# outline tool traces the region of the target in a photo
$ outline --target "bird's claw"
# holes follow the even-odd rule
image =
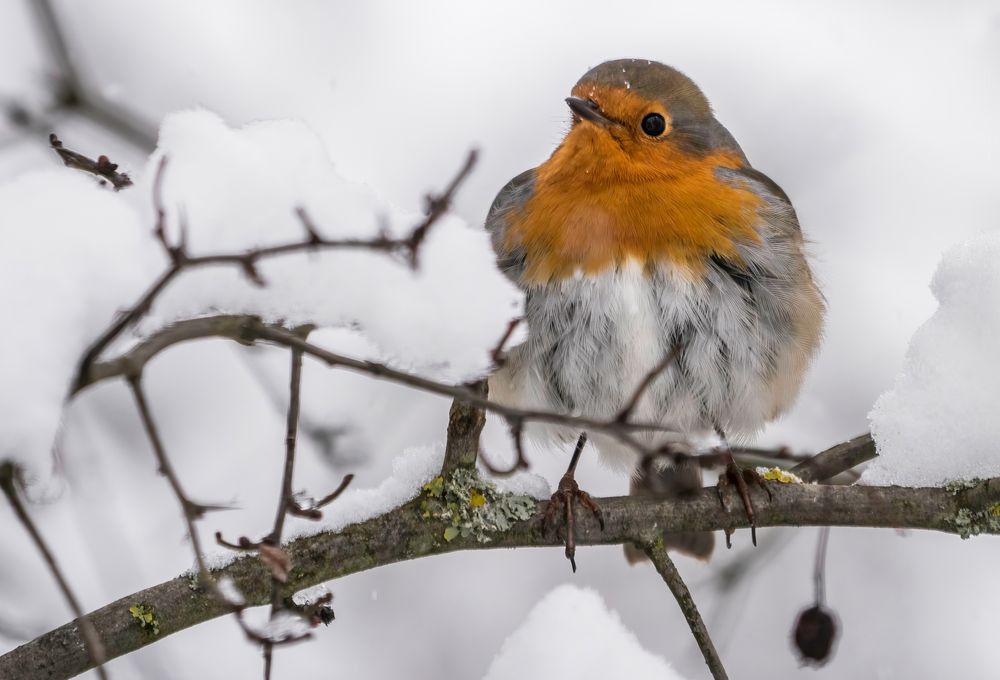
[[[727,502],[727,492],[730,487],[735,486],[744,507],[751,531],[752,544],[756,547],[756,517],[754,505],[750,495],[750,486],[752,485],[762,489],[766,492],[769,503],[772,498],[771,491],[757,471],[751,468],[740,468],[731,457],[725,470],[720,476],[717,486],[717,491],[721,505],[727,511],[731,508]],[[728,527],[725,531],[727,549],[731,547],[731,537],[734,530]]]
[[[587,492],[581,490],[572,474],[567,473],[561,479],[556,491],[551,497],[543,519],[543,530],[547,530],[551,526],[558,510],[563,510],[565,521],[565,555],[570,562],[574,574],[576,570],[575,555],[575,525],[574,506],[578,503],[593,513],[603,531],[605,527],[603,515],[600,507]]]

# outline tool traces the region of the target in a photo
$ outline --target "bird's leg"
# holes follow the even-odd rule
[[[551,497],[543,519],[543,528],[548,528],[559,510],[564,511],[565,525],[565,556],[569,558],[574,574],[576,570],[575,555],[575,533],[574,506],[577,502],[588,509],[594,514],[603,530],[604,526],[603,514],[599,506],[587,492],[580,490],[579,486],[574,477],[577,464],[587,441],[587,433],[581,433],[577,443],[569,466],[559,483],[557,490]]]
[[[717,485],[717,490],[721,504],[726,510],[730,509],[726,501],[726,492],[731,486],[735,486],[743,504],[751,531],[752,544],[756,547],[756,518],[754,506],[751,498],[749,488],[751,484],[755,485],[763,489],[771,501],[771,493],[764,481],[753,468],[740,468],[736,462],[729,444],[722,429],[716,426],[716,431],[722,442],[722,446],[726,459],[726,469],[720,476]],[[734,530],[728,527],[725,531],[727,549],[731,547],[731,536]]]

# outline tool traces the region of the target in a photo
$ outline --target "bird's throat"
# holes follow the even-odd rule
[[[703,270],[705,261],[712,255],[738,261],[737,242],[759,242],[755,226],[760,197],[719,179],[715,168],[739,168],[743,163],[734,153],[719,151],[697,157],[664,143],[654,146],[633,145],[587,123],[578,123],[548,161],[537,168],[533,194],[520,210],[511,213],[506,246],[525,252],[525,281],[542,284],[581,273],[594,274],[632,259],[648,266],[663,263],[673,264],[679,272],[696,276]]]

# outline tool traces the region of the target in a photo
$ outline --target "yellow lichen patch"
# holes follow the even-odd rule
[[[430,481],[423,485],[422,489],[429,497],[440,497],[443,492],[444,486],[444,480],[442,476],[437,476]]]
[[[777,467],[766,468],[758,466],[757,471],[763,480],[770,481],[774,481],[785,484],[800,483],[804,481],[796,475],[792,473]]]
[[[516,494],[501,492],[490,482],[480,479],[474,470],[461,468],[454,471],[446,478],[439,476],[423,486],[424,496],[419,504],[421,517],[426,520],[444,520],[447,524],[442,534],[445,541],[471,538],[483,544],[492,541],[491,534],[506,531],[517,522],[529,519],[536,509],[536,503],[531,497]]]
[[[160,633],[159,624],[152,606],[140,603],[131,606],[128,611],[138,621],[141,628],[155,636]]]
[[[997,503],[990,506],[989,511],[991,515],[995,516],[1000,517],[1000,503]]]

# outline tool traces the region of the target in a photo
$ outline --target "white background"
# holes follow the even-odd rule
[[[688,73],[700,84],[753,163],[783,186],[796,205],[830,309],[825,343],[796,407],[759,440],[814,451],[867,430],[866,413],[898,372],[909,336],[935,308],[926,284],[947,246],[1000,225],[997,160],[1000,156],[1000,7],[994,2],[916,3],[676,2],[414,3],[239,2],[173,3],[55,2],[76,65],[92,93],[128,109],[152,131],[167,112],[207,106],[232,124],[294,116],[317,132],[340,172],[371,186],[390,203],[416,210],[425,191],[444,185],[472,145],[482,150],[482,161],[460,196],[455,212],[472,225],[480,224],[494,194],[511,176],[542,161],[559,141],[569,119],[562,100],[581,73],[604,59],[634,56],[666,62]],[[558,550],[462,554],[397,565],[332,582],[338,620],[310,643],[277,651],[274,677],[482,677],[499,647],[543,594],[563,581],[595,587],[646,648],[665,657],[690,679],[706,674],[674,602],[651,569],[627,567],[618,548],[581,548],[575,577]],[[831,541],[827,599],[840,616],[843,635],[834,660],[815,675],[832,678],[994,678],[1000,655],[994,640],[996,540],[835,529]],[[179,515],[155,468],[124,388],[117,383],[93,390],[71,408],[62,446],[67,484],[51,502],[32,508],[88,609],[175,575],[191,563]],[[246,371],[247,354],[218,341],[174,349],[149,368],[153,406],[195,496],[238,500],[243,510],[209,518],[203,532],[254,533],[268,526],[279,479],[283,416],[254,375],[281,391],[286,361],[284,353],[254,353],[257,374]],[[799,670],[787,640],[796,611],[810,602],[814,529],[760,532],[761,547],[748,558],[746,534],[708,566],[679,560],[733,678],[791,678],[814,671]],[[404,448],[442,438],[447,402],[311,370],[325,401],[308,407],[312,419],[353,427],[333,465],[307,449],[298,479],[318,493],[354,470],[360,486],[375,486]],[[109,666],[116,676],[227,678],[259,674],[259,656],[225,618],[166,639]],[[65,608],[11,514],[0,511],[0,622],[33,636],[68,619]],[[0,98],[40,102],[50,65],[29,12],[14,0],[0,7]],[[76,117],[57,118],[57,130],[69,145],[108,154],[141,174],[146,153]],[[41,141],[0,123],[0,181],[57,162]],[[590,463],[581,469],[580,484],[596,494],[623,493],[628,483]],[[566,462],[563,452],[534,452],[534,469],[554,483]],[[733,589],[722,589],[725,565],[749,559]],[[494,450],[506,446],[506,434],[493,422],[485,440]],[[0,649],[18,642],[0,637]]]

